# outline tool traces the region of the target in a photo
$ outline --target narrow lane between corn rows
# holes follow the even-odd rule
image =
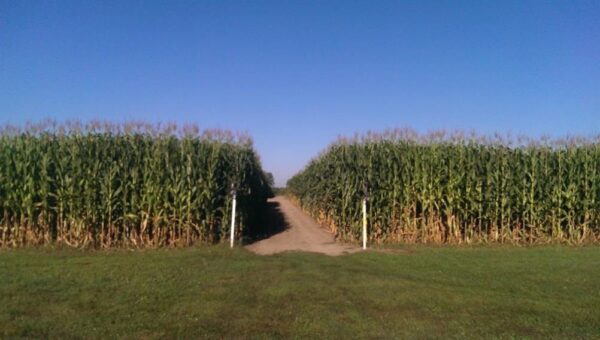
[[[278,222],[286,225],[279,226],[282,231],[268,238],[258,241],[246,246],[247,249],[259,255],[269,255],[287,251],[298,251],[315,252],[333,256],[341,255],[358,251],[359,248],[351,245],[347,245],[336,242],[334,236],[317,223],[317,222],[283,196],[278,196],[269,200],[269,204],[283,216],[282,220]]]

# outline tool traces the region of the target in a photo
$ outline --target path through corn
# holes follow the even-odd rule
[[[334,236],[328,232],[313,219],[283,196],[278,196],[268,201],[282,214],[285,225],[282,231],[268,238],[256,242],[246,246],[247,249],[259,255],[269,255],[286,251],[298,251],[315,252],[333,256],[341,255],[358,251],[360,248],[350,245],[346,245],[336,242]]]

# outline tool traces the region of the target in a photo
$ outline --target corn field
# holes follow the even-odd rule
[[[247,232],[258,210],[270,194],[270,188],[249,138],[221,131],[200,131],[194,126],[178,127],[174,125],[156,126],[140,123],[114,124],[93,122],[85,125],[77,123],[57,124],[42,124],[21,129],[5,126],[0,133],[0,247],[16,247],[30,245],[61,244],[77,247],[158,247],[220,242],[229,231],[229,220],[231,212],[230,186],[238,187],[238,237]]]
[[[534,244],[551,242],[577,244],[596,242],[600,240],[600,138],[535,139],[521,138],[515,139],[503,136],[485,137],[474,135],[466,137],[460,133],[437,132],[422,136],[410,130],[397,130],[379,134],[370,134],[349,139],[341,139],[308,164],[306,168],[288,181],[288,192],[302,207],[334,232],[339,239],[353,242],[361,238],[361,202],[366,191],[368,198],[369,241],[374,242],[405,243],[497,243]]]

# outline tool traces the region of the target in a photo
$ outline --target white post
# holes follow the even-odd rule
[[[362,203],[363,221],[363,228],[362,233],[363,243],[362,247],[364,251],[367,247],[367,200],[368,199],[364,198]]]
[[[230,246],[232,249],[234,245],[235,229],[235,225],[236,205],[236,194],[235,192],[233,193],[232,208],[231,226],[230,231],[231,229],[230,240]]]

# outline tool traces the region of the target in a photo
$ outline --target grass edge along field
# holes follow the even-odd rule
[[[368,195],[369,241],[381,243],[422,243],[445,244],[494,243],[528,244],[561,243],[574,244],[595,243],[600,240],[600,137],[590,138],[575,137],[560,139],[545,138],[535,139],[522,137],[517,139],[497,135],[493,137],[440,132],[420,135],[410,129],[400,129],[379,134],[371,133],[349,139],[341,138],[312,160],[304,169],[289,180],[286,191],[300,206],[333,232],[341,240],[355,242],[360,239],[361,222],[361,201],[366,191]]]
[[[200,131],[196,126],[154,125],[142,123],[129,123],[117,124],[93,122],[87,124],[75,123],[58,124],[44,123],[21,129],[5,125],[0,132],[0,247],[16,247],[30,245],[61,244],[78,247],[106,247],[121,246],[146,247],[189,245],[195,243],[216,243],[222,241],[229,230],[228,218],[231,213],[231,185],[237,186],[238,206],[237,213],[238,235],[247,234],[268,196],[272,195],[268,177],[262,169],[259,159],[248,136],[219,130]]]
[[[600,332],[600,247],[541,246],[537,247],[444,247],[406,246],[403,253],[362,252],[336,258],[312,253],[288,252],[275,256],[257,256],[241,248],[231,249],[224,244],[210,247],[190,247],[175,249],[155,249],[133,252],[120,249],[94,252],[71,249],[20,249],[0,252],[0,338],[51,338],[127,338],[131,339],[180,338],[242,339],[251,338],[350,339],[374,338],[393,339],[597,339]]]

